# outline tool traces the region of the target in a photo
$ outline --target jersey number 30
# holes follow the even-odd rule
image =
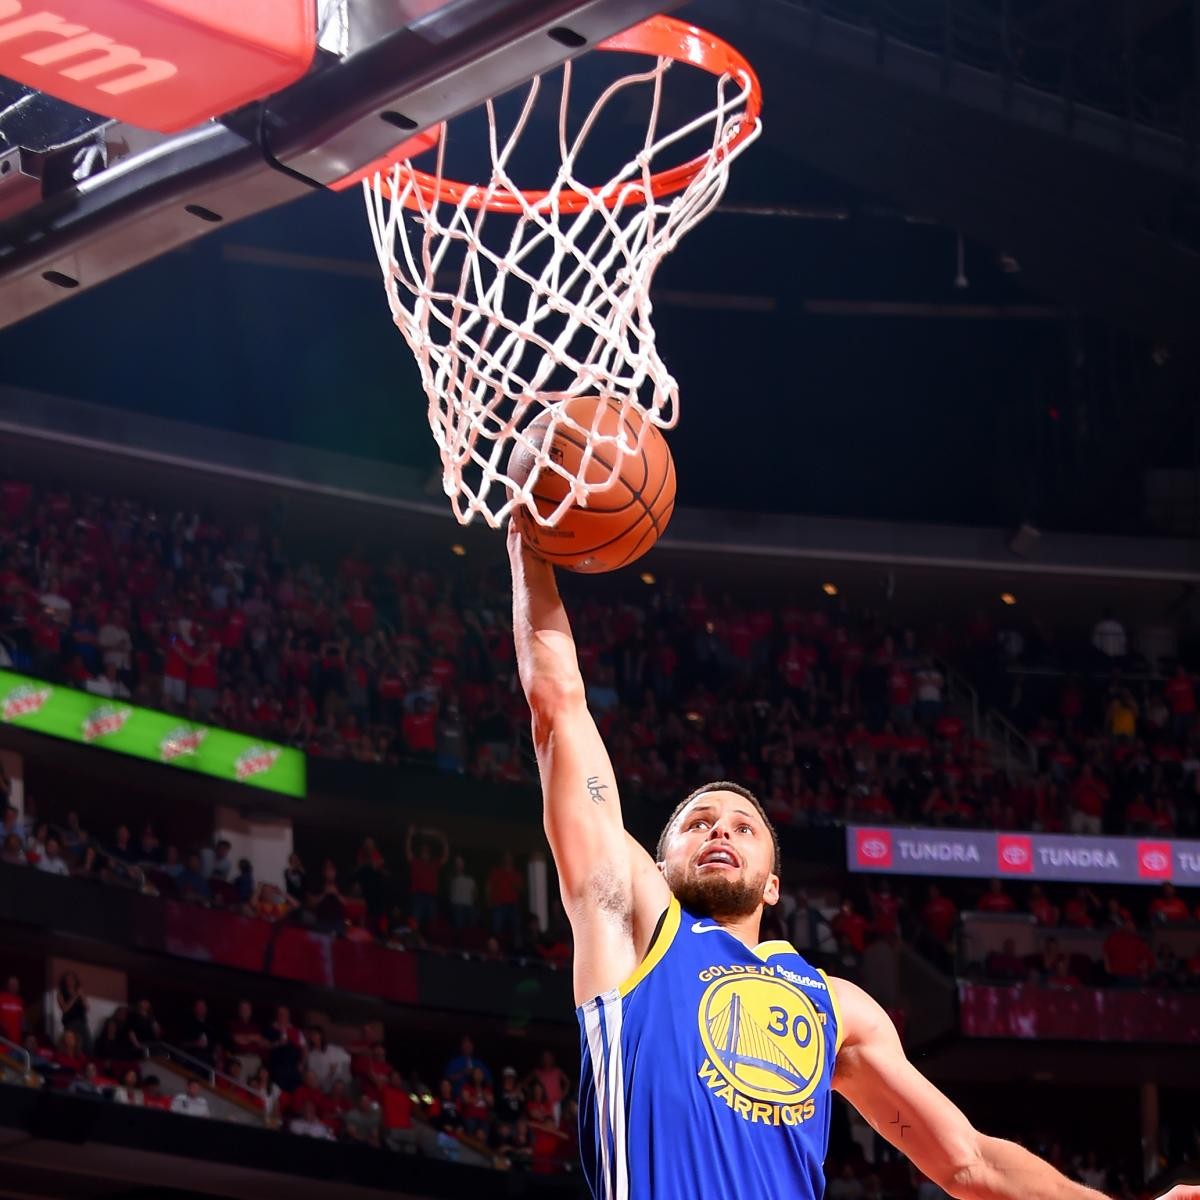
[[[794,1019],[790,1019],[790,1015],[784,1007],[772,1006],[769,1010],[773,1019],[767,1027],[768,1032],[780,1038],[787,1037],[789,1032],[789,1019],[791,1036],[799,1047],[803,1048],[808,1045],[812,1037],[812,1030],[810,1022],[802,1015],[797,1015]]]

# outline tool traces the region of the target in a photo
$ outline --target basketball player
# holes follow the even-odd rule
[[[757,942],[763,908],[779,900],[779,853],[776,835],[755,797],[737,784],[720,782],[698,790],[680,804],[662,832],[655,861],[623,828],[616,778],[585,698],[568,619],[558,594],[552,568],[532,554],[510,524],[515,640],[522,683],[530,706],[544,799],[544,819],[574,937],[574,990],[582,1032],[581,1156],[595,1200],[685,1200],[760,1197],[764,1200],[820,1200],[833,1090],[839,1091],[873,1127],[946,1191],[960,1200],[1100,1200],[1100,1194],[1070,1181],[1023,1148],[976,1132],[963,1114],[907,1061],[891,1020],[859,987],[814,969],[785,941]],[[1200,1187],[1176,1187],[1169,1200],[1200,1200]]]

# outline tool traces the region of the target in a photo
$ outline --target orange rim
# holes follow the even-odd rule
[[[728,156],[757,129],[762,107],[762,92],[758,76],[744,56],[723,40],[693,25],[660,14],[598,44],[597,50],[640,53],[659,58],[666,58],[708,71],[715,76],[744,77],[749,87],[744,118],[734,137],[717,153]],[[437,177],[412,166],[410,160],[400,163],[403,176],[411,180],[420,196],[407,199],[406,207],[415,208],[441,200],[458,206],[466,197],[466,207],[519,214],[527,206],[537,206],[556,193],[549,190],[522,190],[484,196],[484,188]],[[657,198],[683,191],[701,172],[712,156],[707,153],[650,176],[650,192]],[[608,208],[620,203],[645,203],[646,197],[641,184],[631,183],[602,198]],[[578,191],[558,191],[557,210],[568,213],[581,211],[592,202]],[[591,197],[599,196],[598,189],[592,189]]]

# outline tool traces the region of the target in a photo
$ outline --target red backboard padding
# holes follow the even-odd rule
[[[80,107],[148,129],[165,132],[179,131],[287,86],[308,71],[316,47],[316,0],[0,0],[0,74]]]

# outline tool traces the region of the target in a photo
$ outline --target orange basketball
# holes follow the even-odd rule
[[[628,565],[646,553],[663,532],[673,512],[675,496],[675,471],[669,448],[660,430],[652,424],[646,432],[640,452],[626,457],[610,484],[591,493],[586,507],[570,507],[553,528],[539,525],[524,507],[517,509],[516,519],[522,535],[541,557],[553,565],[585,573],[601,573]],[[560,409],[545,411],[523,431],[539,449],[558,412],[564,412],[579,426],[616,438],[623,420],[625,443],[636,444],[643,419],[635,412],[622,413],[618,403],[596,397],[579,397],[568,400]],[[569,426],[555,424],[550,456],[569,474],[577,477],[586,443],[585,435]],[[543,516],[551,515],[571,489],[567,480],[549,467],[535,480],[533,498]],[[518,440],[510,455],[507,471],[513,481],[523,487],[536,463],[534,452]],[[611,475],[616,446],[599,444],[583,478],[601,484]],[[596,409],[604,406],[596,425]]]

